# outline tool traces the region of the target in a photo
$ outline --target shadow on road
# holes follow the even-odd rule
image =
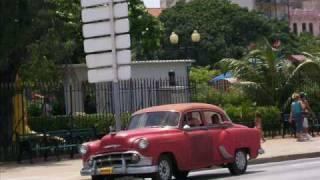
[[[61,167],[65,166],[68,167],[70,165],[69,162],[65,161],[52,161],[48,160],[50,161],[38,162],[33,162],[35,163],[24,162],[20,163],[12,162],[7,164],[3,164],[0,166],[2,170],[7,171],[5,170],[10,170],[19,168],[32,167],[40,167],[38,166],[45,167]]]
[[[188,176],[188,180],[204,180],[213,179],[220,178],[233,177],[233,175],[230,175],[232,174],[225,172],[227,173],[215,173],[209,174],[197,175],[189,177]],[[254,174],[263,172],[265,171],[247,171],[249,172],[244,173],[248,175],[249,174]],[[241,177],[240,175],[239,177]]]

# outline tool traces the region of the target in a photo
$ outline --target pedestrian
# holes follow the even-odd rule
[[[303,106],[298,93],[293,93],[292,97],[293,101],[291,104],[291,110],[289,120],[290,123],[293,123],[293,121],[295,122],[296,126],[297,141],[304,141],[302,133],[303,133],[303,115],[302,117],[303,110]]]
[[[49,97],[45,97],[44,99],[44,103],[42,108],[42,112],[44,116],[50,116],[52,113],[53,108],[52,107],[50,103],[50,101]]]
[[[303,129],[304,137],[306,140],[310,140],[312,137],[309,133],[309,118],[311,115],[312,110],[306,97],[306,93],[302,92],[300,92],[300,96],[302,104],[303,110]]]
[[[262,126],[262,117],[260,112],[256,112],[255,115],[255,128],[259,130],[262,142],[265,142],[266,141],[264,137],[264,134]]]

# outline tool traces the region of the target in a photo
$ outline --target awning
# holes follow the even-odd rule
[[[226,80],[233,79],[233,76],[231,72],[228,72],[221,74],[213,78],[210,82],[215,83],[221,80]]]

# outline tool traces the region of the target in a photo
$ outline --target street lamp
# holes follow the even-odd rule
[[[178,44],[179,42],[179,36],[174,32],[172,32],[169,38],[170,39],[170,43],[173,44]]]
[[[201,37],[197,30],[194,30],[191,36],[191,39],[193,43],[197,43],[200,42]]]
[[[196,30],[195,29],[191,35],[191,40],[193,43],[197,43],[200,42],[201,38],[201,37],[198,31]],[[174,32],[172,32],[169,38],[171,44],[175,44],[174,45],[179,43],[179,38],[178,34],[177,34]]]
[[[192,43],[191,47],[189,47],[188,48],[188,43],[190,46],[190,43],[186,42],[186,46],[185,47],[181,47],[182,50],[183,49],[184,49],[187,56],[189,56],[188,49],[189,51],[189,48],[193,49],[194,48],[193,46],[194,44],[198,44],[199,43],[201,39],[201,35],[200,34],[197,30],[193,30],[193,32],[190,37],[192,39],[190,39]],[[179,38],[178,34],[177,34],[174,32],[172,32],[169,38],[170,43],[173,45],[178,45],[179,43]],[[188,87],[190,86],[189,82],[190,66],[188,66],[187,69],[187,79]],[[177,48],[181,49],[180,48],[180,47]]]
[[[193,30],[193,33],[191,35],[191,40],[192,44],[189,48],[188,45],[189,44],[190,46],[190,43],[186,43],[186,46],[184,47],[179,47],[179,49],[184,49],[186,54],[187,54],[188,57],[189,52],[188,54],[189,49],[195,48],[193,46],[194,44],[198,44],[199,43],[201,39],[201,35],[200,34],[197,30]],[[170,43],[173,45],[181,44],[179,42],[179,35],[177,33],[173,32],[172,32],[169,38]]]

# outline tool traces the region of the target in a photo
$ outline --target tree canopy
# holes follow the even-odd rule
[[[1,2],[0,12],[1,20],[0,43],[0,56],[1,73],[10,75],[13,79],[18,71],[22,74],[22,78],[26,79],[33,78],[33,80],[50,80],[55,79],[57,74],[56,67],[57,64],[63,64],[78,63],[83,61],[81,28],[80,17],[80,8],[78,0],[51,0],[47,1],[17,0],[5,0]]]
[[[217,63],[219,65],[234,73],[234,75],[243,81],[249,81],[248,88],[252,94],[256,96],[252,98],[260,104],[276,105],[280,107],[285,106],[287,101],[290,100],[290,96],[294,91],[301,90],[302,86],[306,87],[311,83],[313,87],[315,82],[319,82],[318,74],[320,71],[319,59],[310,55],[307,60],[299,64],[295,64],[285,58],[278,56],[278,52],[271,46],[267,40],[260,42],[257,49],[250,51],[247,55],[240,59],[229,59],[231,58],[224,59]]]
[[[40,0],[36,1],[28,0],[2,0],[0,4],[0,79],[7,79],[12,82],[18,70],[24,80],[41,81],[47,81],[56,80],[58,75],[64,75],[57,69],[63,68],[63,64],[84,63],[84,59],[81,24],[81,9],[79,0]],[[160,42],[160,33],[161,29],[159,21],[155,18],[148,14],[141,0],[129,0],[129,10],[130,28],[133,57],[134,60],[152,58],[154,51],[159,48]]]
[[[298,48],[300,52],[307,52],[312,54],[316,56],[320,56],[320,39],[319,37],[315,37],[312,35],[308,33],[303,33],[305,34],[302,34],[297,38]]]
[[[137,60],[152,59],[156,57],[155,52],[160,48],[160,42],[161,28],[159,20],[148,13],[142,1],[140,0],[129,0],[129,10],[130,30],[132,47],[133,55],[133,60]]]
[[[185,51],[179,54],[179,50],[189,50],[192,45],[190,38],[191,33],[196,29],[201,35],[201,43],[194,47],[198,55],[192,57],[197,59],[197,65],[206,65],[214,63],[225,57],[240,58],[247,50],[247,46],[252,42],[254,42],[263,37],[266,37],[272,39],[279,39],[285,43],[292,40],[289,32],[289,28],[286,23],[268,19],[262,15],[254,11],[250,11],[235,4],[233,4],[226,0],[194,0],[188,3],[179,3],[172,8],[165,10],[160,17],[160,19],[164,26],[165,35],[163,36],[169,37],[172,31],[176,32],[179,36],[179,47],[174,47],[170,45],[167,37],[165,42],[166,46],[175,48],[176,53],[170,53],[177,58],[183,58],[185,55]]]

